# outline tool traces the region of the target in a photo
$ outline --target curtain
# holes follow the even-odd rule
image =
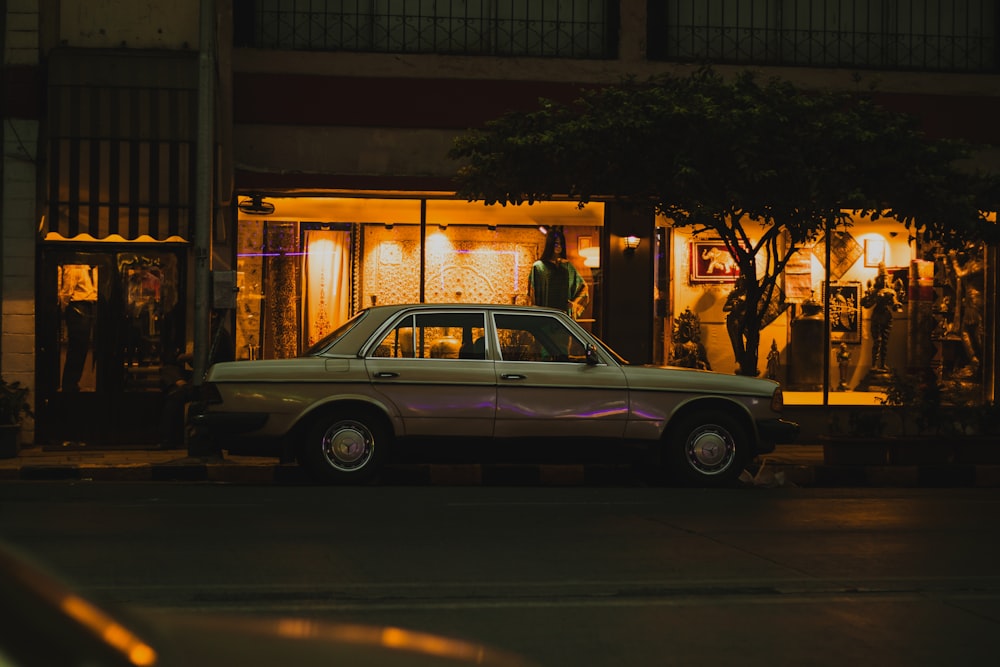
[[[308,230],[304,233],[303,274],[305,278],[302,308],[304,314],[303,339],[304,347],[312,345],[348,319],[350,314],[350,231]]]

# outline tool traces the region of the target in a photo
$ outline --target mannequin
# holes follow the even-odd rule
[[[586,284],[573,265],[567,260],[564,235],[561,229],[555,228],[548,232],[542,257],[532,265],[529,284],[530,298],[535,305],[556,308],[566,312],[575,319],[580,317],[589,299],[589,295]]]

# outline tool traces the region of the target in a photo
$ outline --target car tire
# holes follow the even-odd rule
[[[319,481],[329,484],[367,484],[374,480],[389,447],[391,436],[388,428],[379,417],[364,411],[330,413],[318,419],[308,431],[302,451],[301,460],[309,472]]]
[[[701,410],[682,417],[670,431],[666,454],[673,476],[681,482],[689,485],[713,487],[733,485],[741,474],[748,459],[750,444],[745,427],[733,416],[718,410]]]

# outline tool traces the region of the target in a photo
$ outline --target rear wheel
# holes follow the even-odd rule
[[[362,411],[351,414],[343,411],[320,418],[308,432],[302,451],[302,461],[311,474],[321,482],[333,484],[362,484],[371,482],[377,473],[387,451],[391,437],[387,426],[378,416]]]
[[[672,471],[682,482],[702,486],[720,486],[731,485],[737,480],[749,458],[750,441],[745,428],[739,421],[730,415],[720,411],[701,410],[681,418],[672,429],[667,444],[667,457],[671,464]]]

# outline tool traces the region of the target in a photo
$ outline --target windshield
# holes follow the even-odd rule
[[[308,348],[303,354],[303,356],[316,356],[329,347],[352,328],[365,315],[367,311],[361,311],[343,324]]]

